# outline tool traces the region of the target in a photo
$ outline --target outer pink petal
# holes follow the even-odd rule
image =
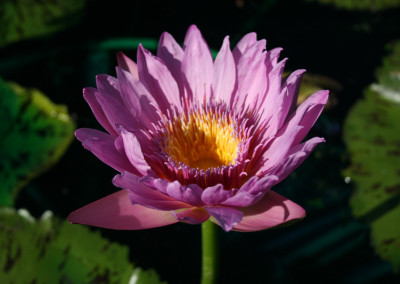
[[[189,204],[182,202],[176,200],[162,193],[154,188],[147,186],[143,183],[142,179],[135,175],[131,174],[127,172],[125,172],[120,175],[116,175],[113,180],[113,184],[118,187],[130,190],[130,199],[132,204],[138,204],[150,208],[160,210],[174,210],[191,207]]]
[[[178,221],[191,224],[198,224],[202,223],[206,221],[210,218],[210,216],[207,211],[203,208],[199,208],[195,207],[194,208],[190,208],[182,211],[176,212],[171,212],[172,214]]]
[[[138,71],[137,64],[122,52],[120,50],[118,53],[117,51],[117,56],[118,66],[122,69],[127,71],[131,74],[137,79],[139,79],[138,75]]]
[[[181,108],[181,103],[177,83],[164,63],[159,58],[154,56],[148,51],[144,49],[142,45],[139,45],[138,52],[138,65],[140,81],[142,82],[150,93],[155,99],[158,105],[162,111],[171,110],[172,108],[171,104],[179,109]]]
[[[227,36],[224,40],[223,44],[215,60],[214,65],[214,74],[212,88],[213,86],[213,96],[216,101],[222,100],[224,102],[228,105],[230,102],[231,96],[236,84],[236,67],[231,50],[230,51],[229,37]]]
[[[129,192],[126,190],[121,190],[106,197],[85,206],[71,213],[68,217],[69,222],[119,230],[138,230],[159,227],[172,224],[178,222],[169,211],[163,211],[155,210],[138,205],[132,205],[129,199]]]
[[[222,227],[225,231],[229,231],[241,221],[243,217],[243,212],[237,209],[229,207],[205,207],[204,209],[214,218],[210,219],[215,223]]]
[[[264,197],[264,198],[253,206],[243,209],[244,216],[240,223],[233,228],[234,231],[241,231],[245,232],[262,230],[266,229],[291,221],[304,218],[305,216],[305,211],[302,207],[273,191],[269,191]]]
[[[114,136],[118,136],[118,133],[110,123],[97,99],[97,96],[99,96],[98,90],[94,88],[87,88],[83,89],[83,95],[85,99],[89,105],[98,122],[102,125],[102,127],[112,135]]]
[[[213,80],[213,59],[210,50],[197,27],[193,25],[188,28],[184,43],[184,53],[182,61],[182,70],[185,81],[187,91],[189,95],[189,98],[193,98],[197,102],[203,102],[203,100],[209,101],[211,97],[211,87]]]
[[[84,148],[90,151],[97,157],[106,164],[110,166],[118,171],[128,171],[139,174],[135,168],[131,164],[124,154],[123,156],[115,147],[114,142],[115,138],[102,132],[91,129],[82,128],[75,131],[75,135],[77,136],[78,140],[82,141]]]

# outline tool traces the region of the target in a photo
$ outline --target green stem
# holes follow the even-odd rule
[[[202,269],[201,284],[213,284],[217,283],[217,273],[218,251],[217,226],[209,220],[202,224]]]

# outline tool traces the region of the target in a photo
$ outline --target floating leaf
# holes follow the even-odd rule
[[[46,96],[36,89],[25,89],[16,84],[11,83],[7,83],[0,79],[0,157],[0,206],[4,205],[8,206],[12,205],[18,189],[31,179],[47,169],[57,161],[65,151],[72,140],[73,132],[75,128],[74,124],[69,116],[65,107],[53,104]]]
[[[45,0],[40,1],[20,0],[16,1],[10,0],[2,0],[0,3],[0,46],[2,46],[17,41],[34,37],[46,35],[56,32],[78,23],[81,18],[85,2],[84,0],[71,0],[67,1],[59,0]]]
[[[0,283],[138,283],[159,284],[158,277],[154,271],[133,270],[128,258],[129,251],[127,247],[110,242],[102,237],[99,232],[95,232],[86,227],[78,225],[71,225],[64,221],[60,221],[53,217],[50,211],[45,212],[40,220],[36,220],[25,210],[16,211],[10,208],[2,207],[0,211],[0,262]]]
[[[396,7],[400,7],[400,0],[344,0],[305,0],[308,2],[318,2],[322,4],[326,4],[335,5],[336,7],[348,10],[360,10],[379,11]]]
[[[355,216],[367,222],[371,225],[373,241],[376,249],[383,259],[389,260],[393,265],[395,271],[399,271],[400,267],[400,156],[400,87],[400,60],[400,43],[397,43],[392,55],[385,59],[383,66],[378,72],[378,83],[370,86],[365,93],[365,98],[357,103],[349,113],[344,125],[344,138],[351,156],[351,164],[344,174],[353,180],[357,187],[351,199],[351,207]]]

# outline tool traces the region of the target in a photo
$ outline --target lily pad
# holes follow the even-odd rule
[[[85,0],[72,0],[68,1],[58,0],[45,0],[33,2],[29,0],[20,0],[16,1],[8,0],[2,0],[0,3],[0,46],[25,39],[52,34],[53,33],[64,29],[79,22],[82,16],[85,4]]]
[[[350,202],[354,216],[370,224],[373,243],[377,251],[382,258],[391,262],[396,272],[400,270],[400,146],[400,87],[400,43],[397,43],[392,54],[384,60],[383,66],[378,71],[378,83],[372,85],[365,91],[365,98],[361,100],[351,109],[345,122],[344,131],[344,139],[348,147],[351,159],[351,165],[344,173],[347,179],[355,182],[356,188]]]
[[[344,0],[305,0],[308,2],[318,2],[322,4],[328,4],[333,5],[339,8],[349,10],[360,10],[379,11],[396,7],[400,7],[400,0]]]
[[[17,210],[5,207],[0,209],[0,251],[0,283],[133,283],[162,284],[154,270],[144,271],[138,268],[134,270],[128,259],[129,252],[128,247],[110,242],[102,237],[99,232],[93,231],[86,227],[78,225],[71,225],[52,216],[50,211],[45,212],[39,220],[35,220],[26,210]]]
[[[35,89],[26,89],[14,83],[8,83],[0,79],[0,157],[0,206],[11,206],[13,203],[18,190],[32,178],[46,170],[56,162],[64,152],[72,140],[75,127],[73,122],[68,113],[66,107],[52,103],[44,94]]]

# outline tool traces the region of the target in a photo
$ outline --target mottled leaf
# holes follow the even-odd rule
[[[66,28],[79,22],[82,15],[83,10],[86,0],[68,0],[70,1],[56,0],[33,1],[27,0],[2,0],[0,3],[0,46],[21,40],[41,36],[48,35]]]
[[[36,220],[25,210],[16,211],[10,208],[2,207],[0,211],[0,283],[142,283],[157,284],[161,283],[153,270],[145,271],[138,269],[134,269],[128,258],[129,252],[128,247],[110,242],[102,237],[99,232],[92,231],[88,227],[77,225],[71,225],[52,216],[50,211],[45,212],[40,220]]]
[[[399,62],[400,54],[399,42],[395,47],[393,54],[384,60],[383,67],[378,70],[378,83],[372,85],[366,90],[365,98],[356,103],[349,113],[344,125],[344,138],[351,156],[351,165],[344,173],[347,177],[355,182],[356,188],[351,200],[353,214],[371,225],[373,244],[382,258],[388,260],[393,264],[395,271],[399,271],[400,267],[400,143],[400,66]]]
[[[72,140],[73,134],[75,127],[64,106],[55,105],[46,96],[36,89],[25,89],[14,83],[7,83],[0,79],[0,157],[0,205],[12,205],[18,189],[31,179],[47,169],[57,161],[64,152]]]

